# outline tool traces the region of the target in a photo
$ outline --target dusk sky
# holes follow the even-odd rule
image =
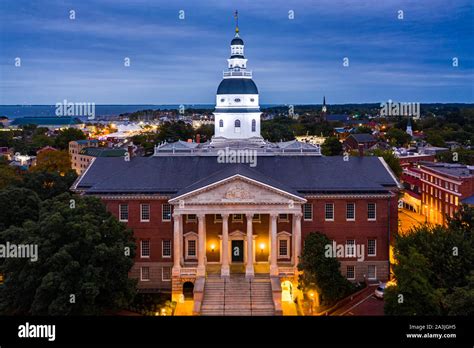
[[[127,0],[38,1],[2,0],[0,6],[0,104],[54,104],[63,100],[101,104],[212,104],[230,53],[229,45],[234,33],[233,11],[238,8],[240,33],[245,43],[245,54],[259,90],[261,104],[320,104],[324,94],[328,103],[360,103],[392,100],[404,102],[473,102],[474,63],[473,59],[474,9],[472,0],[381,1],[377,0],[344,1],[340,0],[197,1]],[[124,57],[130,57],[131,67],[124,67]],[[75,10],[76,20],[69,19],[69,10]],[[452,67],[453,56],[458,58],[459,67]],[[21,58],[21,67],[15,67],[15,57]],[[343,57],[349,58],[349,67],[343,67]],[[397,19],[399,9],[404,12],[404,20]],[[179,10],[185,10],[185,19],[179,19]],[[290,10],[294,11],[294,19],[288,19]]]

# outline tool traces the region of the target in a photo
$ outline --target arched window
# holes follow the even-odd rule
[[[252,132],[256,132],[256,121],[257,120],[253,119],[251,124],[251,128]]]
[[[219,127],[222,128],[224,127],[224,124],[222,119],[220,120],[219,121]]]
[[[241,125],[240,120],[236,119],[238,120],[235,120],[234,126],[235,128],[235,132],[238,133],[240,132],[240,129]]]

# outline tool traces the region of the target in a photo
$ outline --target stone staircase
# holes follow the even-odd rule
[[[234,316],[266,316],[275,315],[270,278],[268,274],[257,274],[253,279],[249,280],[242,274],[233,274],[228,278],[222,278],[218,275],[209,275],[206,279],[203,300],[201,308],[201,315]]]

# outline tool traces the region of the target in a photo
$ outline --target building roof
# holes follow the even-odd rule
[[[447,175],[458,177],[465,177],[465,178],[474,176],[474,167],[469,166],[461,164],[456,164],[440,162],[427,162],[423,161],[419,163],[422,164],[424,168]]]
[[[69,117],[63,116],[65,117],[27,117],[17,118],[12,121],[10,125],[25,125],[29,124],[42,125],[64,125],[79,124],[84,123],[80,119],[73,117]]]
[[[461,203],[470,205],[474,205],[474,195],[471,196],[466,198],[461,201]]]
[[[76,140],[77,143],[82,145],[85,144],[93,143],[97,143],[99,141],[96,139],[86,139],[84,140]]]
[[[244,43],[242,39],[238,36],[236,36],[232,39],[231,44],[232,45],[244,45]]]
[[[228,78],[222,80],[218,87],[217,95],[228,94],[258,94],[258,90],[255,84],[252,79],[246,78]]]
[[[126,149],[108,148],[87,147],[89,148],[83,148],[80,152],[81,155],[86,155],[96,157],[124,157],[124,156],[127,151]]]
[[[91,194],[104,193],[153,193],[168,194],[173,196],[201,186],[219,179],[239,174],[280,188],[288,192],[303,194],[309,193],[366,192],[386,192],[397,187],[398,183],[381,159],[372,156],[364,157],[353,157],[348,161],[344,161],[342,156],[327,157],[287,155],[261,156],[257,157],[257,164],[253,169],[247,164],[218,163],[216,156],[169,156],[135,157],[128,162],[118,158],[96,158],[89,168],[76,182],[75,189]]]
[[[355,133],[357,134],[352,134],[348,137],[351,137],[355,139],[358,143],[362,143],[375,142],[376,140],[372,134],[364,133]]]

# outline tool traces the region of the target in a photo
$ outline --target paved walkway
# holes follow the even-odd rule
[[[403,235],[404,234],[409,232],[412,228],[425,223],[425,217],[419,214],[418,214],[406,209],[399,209],[399,229],[398,227],[399,234]]]

